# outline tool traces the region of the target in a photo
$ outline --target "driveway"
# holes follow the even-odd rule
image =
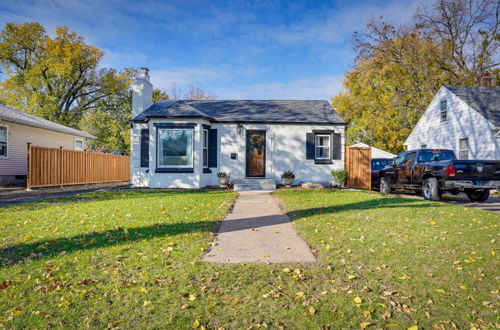
[[[450,194],[444,194],[442,197],[442,201],[452,204],[476,208],[495,212],[500,213],[500,196],[490,196],[486,202],[478,203],[470,202],[470,201],[465,194],[460,194],[455,196]],[[402,194],[401,197],[408,198],[413,198],[423,200],[423,197],[419,195],[406,195]]]

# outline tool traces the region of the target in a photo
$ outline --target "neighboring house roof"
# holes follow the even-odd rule
[[[397,155],[391,153],[377,148],[372,146],[371,147],[371,153],[372,159],[375,158],[393,158],[397,156]],[[370,146],[364,143],[357,143],[353,145],[351,145],[351,147],[366,148],[370,147]]]
[[[496,126],[500,128],[500,87],[474,86],[453,86],[445,85],[444,87],[446,88],[471,107]]]
[[[269,122],[292,123],[313,123],[346,124],[331,105],[327,101],[315,100],[208,100],[204,101],[192,100],[169,100],[157,102],[131,120],[136,121],[144,121],[149,118],[168,117],[183,117],[204,118],[211,121],[220,122]]]
[[[0,104],[0,120],[34,127],[58,132],[82,137],[87,138],[94,138],[96,137],[87,133],[41,118]]]

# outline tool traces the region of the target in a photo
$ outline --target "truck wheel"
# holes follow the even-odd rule
[[[436,201],[440,200],[441,196],[437,180],[434,178],[429,178],[424,180],[422,187],[422,194],[425,200]]]
[[[391,191],[391,189],[386,179],[385,178],[381,178],[379,181],[379,191],[384,194],[389,194]]]
[[[481,191],[474,191],[466,192],[467,195],[470,201],[475,202],[482,202],[486,201],[489,197],[490,192],[488,191],[490,190],[485,190]]]

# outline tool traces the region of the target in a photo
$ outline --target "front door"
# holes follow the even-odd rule
[[[246,177],[265,177],[265,165],[266,143],[266,132],[259,130],[248,130],[246,136]]]

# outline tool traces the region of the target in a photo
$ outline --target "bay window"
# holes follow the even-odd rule
[[[158,128],[158,143],[157,164],[158,168],[193,168],[193,142],[194,130],[192,129],[178,128]]]

